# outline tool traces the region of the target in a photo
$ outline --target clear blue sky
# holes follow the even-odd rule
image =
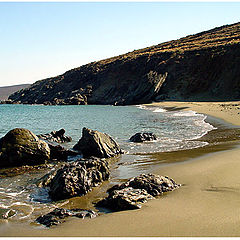
[[[52,2],[27,2],[23,3],[17,2],[0,2],[0,86],[4,86],[25,83],[31,83],[44,78],[59,75],[72,68],[95,61],[125,53],[137,49],[146,47],[182,37],[219,26],[240,21],[240,2],[138,2],[104,2],[72,2],[60,3]]]

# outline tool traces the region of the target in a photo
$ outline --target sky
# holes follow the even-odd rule
[[[127,52],[183,37],[219,26],[240,22],[240,2],[0,2],[0,86],[6,86],[34,82],[49,77],[54,77],[76,67],[95,61],[123,54]]]

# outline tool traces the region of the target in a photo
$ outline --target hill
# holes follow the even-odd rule
[[[8,99],[9,96],[13,93],[22,89],[26,88],[30,86],[30,84],[22,84],[20,85],[16,85],[8,86],[0,87],[0,100],[4,100]]]
[[[21,103],[56,104],[112,104],[119,105],[147,103],[153,101],[167,100],[190,101],[240,100],[240,22],[235,24],[227,25],[182,38],[146,48],[138,50],[125,54],[85,65],[68,71],[61,75],[36,82],[27,89],[18,91],[9,97],[14,101],[20,101]]]

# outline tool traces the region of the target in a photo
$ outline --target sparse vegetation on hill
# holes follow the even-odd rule
[[[227,25],[172,41],[166,42],[161,44],[138,50],[125,54],[85,65],[71,70],[59,76],[38,81],[25,90],[18,91],[9,97],[14,101],[18,101],[22,103],[53,104],[113,104],[117,105],[147,103],[152,101],[167,100],[192,100],[204,101],[223,100],[240,100],[240,23],[230,25]]]

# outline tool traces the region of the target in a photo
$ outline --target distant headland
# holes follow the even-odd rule
[[[15,85],[0,87],[0,100],[7,100],[9,96],[10,95],[17,91],[18,91],[25,88],[29,87],[32,84],[22,84],[18,85]]]

